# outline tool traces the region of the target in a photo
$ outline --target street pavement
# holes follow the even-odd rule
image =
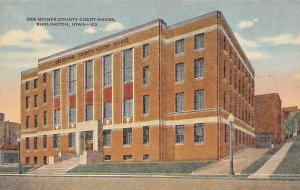
[[[19,176],[0,176],[0,190],[13,190],[17,189],[40,190],[64,190],[68,189],[77,190],[108,190],[162,190],[197,190],[201,189],[210,190],[241,190],[239,189],[248,190],[263,190],[267,189],[278,190],[295,190],[300,189],[300,181],[290,180],[292,181],[284,180],[251,180],[247,179],[243,180],[239,179],[209,179],[185,177],[163,177],[159,178],[155,177],[104,177],[98,176],[96,177],[86,176]]]
[[[262,149],[248,148],[234,155],[234,168],[235,174],[238,174],[249,166],[258,159],[269,150],[268,148]],[[225,175],[229,173],[229,169],[230,159],[228,158],[224,158],[214,163],[194,171],[191,175]]]

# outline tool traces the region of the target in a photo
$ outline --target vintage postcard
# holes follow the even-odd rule
[[[0,189],[200,189],[300,189],[300,38],[300,1],[224,0],[110,0],[52,0],[48,1],[26,0],[0,0]]]

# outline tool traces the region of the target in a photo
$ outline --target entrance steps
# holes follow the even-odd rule
[[[65,160],[63,160],[63,161],[48,165],[44,165],[41,167],[37,168],[37,169],[30,172],[28,173],[33,174],[54,174],[52,175],[59,174],[64,174],[69,170],[79,165],[79,157],[72,157],[72,158]]]

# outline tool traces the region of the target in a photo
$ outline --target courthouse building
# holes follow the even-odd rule
[[[230,112],[235,115],[235,142],[237,149],[254,145],[254,112],[253,105],[254,83],[254,70],[221,12],[216,11],[211,13],[169,26],[161,19],[156,20],[38,60],[37,67],[21,72],[21,111],[22,133],[21,155],[23,164],[46,164],[70,154],[85,157],[88,161],[169,161],[219,159],[229,154],[229,130],[227,119]]]

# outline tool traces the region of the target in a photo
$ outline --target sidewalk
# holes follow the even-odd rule
[[[288,142],[275,154],[263,165],[260,169],[250,176],[247,178],[256,178],[265,179],[269,179],[269,178],[274,172],[285,156],[293,143],[294,142]]]
[[[235,174],[238,174],[249,166],[258,159],[269,150],[268,148],[264,149],[247,148],[241,152],[238,153],[234,155],[234,168]],[[197,170],[193,171],[192,175],[227,175],[229,172],[229,166],[230,162],[229,158],[228,158],[217,161],[218,162],[214,163],[204,167]]]

